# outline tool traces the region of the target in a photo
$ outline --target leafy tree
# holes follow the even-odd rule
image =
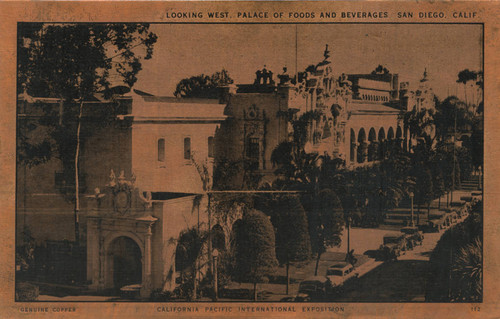
[[[436,132],[440,139],[444,141],[448,136],[452,136],[455,132],[469,131],[471,127],[474,117],[473,112],[467,108],[467,105],[454,96],[448,97],[440,103],[436,105],[435,123],[436,127]]]
[[[289,290],[289,268],[290,262],[307,260],[311,255],[311,247],[308,226],[307,216],[297,196],[283,196],[274,200],[271,215],[271,219],[276,231],[276,255],[280,264],[286,264],[287,274],[287,295]]]
[[[482,72],[472,71],[468,69],[464,69],[458,73],[458,78],[456,82],[458,83],[462,83],[464,86],[464,95],[466,104],[468,104],[467,89],[467,83],[472,82],[472,86],[473,85],[475,84],[482,88]]]
[[[273,274],[277,266],[275,246],[275,236],[272,224],[268,217],[262,212],[255,210],[248,210],[243,216],[242,221],[236,229],[236,256],[235,277],[241,281],[248,281],[254,283],[254,300],[257,300],[257,283],[265,281],[269,275]]]
[[[272,163],[277,166],[275,172],[283,181],[287,188],[296,188],[312,190],[320,175],[319,163],[320,157],[317,153],[307,153],[304,148],[307,141],[308,127],[312,121],[318,120],[321,113],[310,111],[303,114],[297,119],[291,119],[293,130],[293,141],[286,141],[279,144],[272,152],[271,159]]]
[[[405,112],[404,119],[405,129],[409,129],[410,138],[415,139],[424,137],[428,136],[429,137],[434,138],[434,111],[431,109],[423,109],[417,110],[415,106],[410,112]]]
[[[178,97],[191,98],[219,98],[219,87],[234,83],[227,70],[223,69],[220,71],[216,72],[210,76],[202,74],[195,76],[189,78],[183,79],[178,83],[174,92],[174,96]]]
[[[387,208],[393,208],[398,207],[402,199],[408,196],[410,190],[414,188],[415,182],[414,178],[410,175],[408,173],[410,169],[411,162],[408,153],[399,147],[395,147],[390,150],[388,158],[381,163],[380,171],[385,175],[385,179],[381,181],[381,187],[384,191],[386,199]]]
[[[484,154],[484,134],[483,119],[482,115],[475,118],[472,125],[472,131],[470,139],[470,151],[472,158],[472,164],[474,168],[478,168],[483,166]]]
[[[84,102],[93,99],[96,92],[103,92],[108,99],[111,95],[111,77],[117,77],[130,87],[136,82],[138,73],[141,69],[141,60],[151,58],[157,36],[149,30],[149,25],[140,23],[124,24],[22,24],[19,29],[18,45],[19,51],[18,76],[18,89],[34,96],[54,97],[60,99],[59,116],[58,121],[49,121],[48,125],[53,132],[53,138],[34,146],[30,149],[26,144],[26,140],[21,139],[20,146],[25,148],[20,159],[34,164],[48,160],[52,150],[57,149],[66,171],[74,170],[73,179],[75,187],[75,240],[79,241],[78,226],[78,212],[80,208],[80,185],[79,158],[83,142],[81,138],[82,120],[87,113],[84,109]],[[33,158],[38,155],[39,150],[41,155],[38,159]]]
[[[273,224],[276,228],[276,245],[277,257],[280,263],[287,263],[291,261],[302,261],[308,259],[311,253],[310,240],[308,232],[308,224],[306,214],[297,196],[287,195],[274,200],[274,208],[271,215]]]
[[[313,202],[306,201],[311,208],[308,212],[309,231],[311,238],[311,243],[313,250],[317,255],[315,271],[316,276],[321,256],[326,251],[328,247],[339,246],[341,242],[341,236],[344,224],[344,214],[341,201],[335,193],[329,189],[324,189],[315,194],[310,194],[307,198]]]
[[[445,189],[443,177],[443,173],[440,170],[436,169],[438,167],[433,165],[432,176],[433,193],[434,197],[438,197],[438,209],[440,209],[441,205],[441,198],[445,193]]]
[[[424,205],[428,207],[428,217],[430,214],[430,205],[434,197],[432,179],[431,170],[428,168],[421,167],[416,169],[416,187],[415,192],[416,202],[418,206],[418,220],[420,217],[420,207]]]

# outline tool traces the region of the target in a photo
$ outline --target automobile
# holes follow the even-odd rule
[[[449,213],[449,218],[451,223],[454,224],[458,222],[458,215],[456,211],[453,211]]]
[[[422,226],[425,232],[431,233],[435,233],[439,232],[440,228],[440,221],[438,220],[429,220],[427,224],[427,225]]]
[[[399,257],[406,246],[406,242],[405,235],[400,233],[393,232],[388,234],[384,235],[383,239],[383,243],[379,249],[382,255],[382,258],[386,260],[395,260]]]
[[[449,215],[448,214],[446,215],[441,218],[442,222],[441,225],[443,229],[445,229],[451,226],[451,223]]]
[[[404,227],[399,230],[405,235],[408,248],[412,249],[414,247],[417,245],[422,245],[423,240],[424,236],[422,231],[419,231],[418,227],[414,226],[407,226],[409,227]]]
[[[326,292],[330,294],[331,293],[336,293],[340,292],[343,287],[344,283],[350,280],[359,276],[359,274],[353,271],[355,270],[352,264],[345,262],[340,262],[330,266],[327,270],[326,275],[328,280],[326,288]]]
[[[298,293],[294,301],[322,301],[326,299],[326,293],[328,282],[327,277],[321,276],[313,276],[307,278],[300,283]]]

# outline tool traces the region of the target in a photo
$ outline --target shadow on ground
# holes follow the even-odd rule
[[[342,295],[335,298],[335,301],[376,302],[396,302],[425,301],[425,293],[428,269],[428,261],[410,260],[400,260],[402,261],[388,262],[381,265],[357,280],[346,284]]]

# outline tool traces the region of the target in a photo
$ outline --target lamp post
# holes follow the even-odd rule
[[[347,222],[347,236],[348,234],[347,243],[347,251],[346,256],[348,256],[350,252],[350,230],[351,222],[352,220],[350,215],[349,214],[346,220]]]
[[[410,195],[411,203],[411,223],[413,227],[414,225],[414,203],[413,205],[414,193],[412,192],[410,192],[409,197]]]
[[[218,269],[217,264],[219,253],[219,252],[215,247],[212,252],[213,260],[214,278],[214,301],[217,301],[218,297]]]

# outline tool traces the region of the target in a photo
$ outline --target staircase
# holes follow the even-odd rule
[[[389,225],[402,225],[402,226],[411,224],[411,208],[396,208],[386,213],[384,220],[384,224]],[[427,207],[421,209],[420,215],[415,207],[414,211],[414,221],[415,225],[422,224],[427,224]]]
[[[473,175],[468,179],[461,181],[460,189],[468,191],[475,191],[480,189],[479,176],[475,175]]]

